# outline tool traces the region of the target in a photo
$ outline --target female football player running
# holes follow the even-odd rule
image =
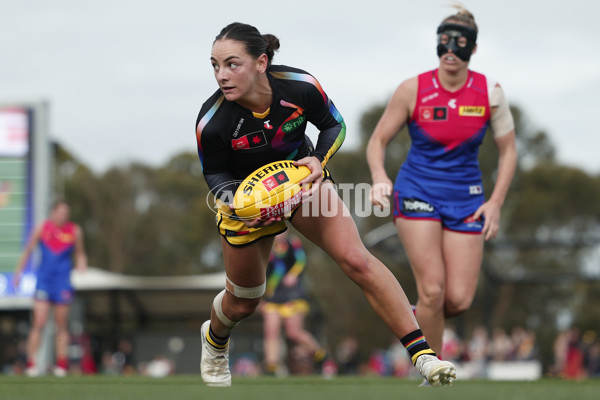
[[[455,367],[451,363],[439,360],[430,348],[418,326],[403,290],[391,272],[364,247],[355,224],[329,179],[325,165],[342,144],[346,130],[342,117],[317,80],[305,71],[291,67],[271,64],[275,51],[279,49],[279,41],[274,35],[261,35],[255,27],[240,23],[234,23],[225,27],[215,39],[210,59],[219,88],[203,105],[197,118],[196,131],[199,155],[207,184],[217,199],[223,202],[217,217],[227,278],[226,287],[214,300],[210,320],[202,325],[203,349],[201,363],[202,378],[208,386],[229,386],[231,382],[228,359],[229,339],[232,329],[243,319],[254,313],[264,293],[266,268],[273,243],[273,236],[287,229],[285,221],[280,218],[244,222],[236,218],[229,205],[236,189],[236,184],[257,168],[273,161],[291,159],[298,165],[306,165],[312,172],[302,183],[313,183],[308,194],[313,198],[290,217],[289,221],[298,231],[325,251],[337,262],[346,275],[359,286],[375,311],[405,345],[419,371],[433,384],[451,384],[455,376]],[[304,132],[309,121],[320,132],[314,149]]]
[[[484,240],[495,238],[499,229],[500,211],[516,168],[516,151],[514,126],[511,114],[501,86],[489,78],[468,68],[471,55],[476,51],[477,28],[472,13],[457,5],[459,11],[443,20],[437,30],[439,67],[402,82],[396,90],[370,139],[367,149],[367,157],[373,181],[372,200],[375,205],[386,206],[393,187],[394,217],[399,237],[403,244],[416,280],[418,292],[416,316],[433,349],[440,355],[445,317],[455,316],[467,310],[472,304],[482,260]],[[494,189],[487,202],[484,197],[477,152],[489,125],[499,153],[497,177]],[[406,160],[398,174],[394,185],[384,170],[385,148],[406,123],[408,126],[412,144]]]

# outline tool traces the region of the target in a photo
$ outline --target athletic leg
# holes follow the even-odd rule
[[[234,295],[234,290],[231,284],[244,288],[258,288],[266,282],[266,269],[273,242],[273,237],[267,237],[247,246],[241,247],[230,246],[222,237],[222,247],[226,273],[228,281],[227,288],[221,302],[221,309],[222,315],[231,322],[236,323],[253,314],[260,302],[262,294],[255,296]],[[216,313],[214,305],[211,314],[211,328],[215,334],[221,337],[227,337],[233,328],[227,321],[222,321]]]
[[[263,311],[263,333],[264,355],[264,362],[266,371],[269,372],[274,373],[276,370],[280,360],[280,336],[282,319],[277,311]]]
[[[469,309],[474,297],[476,289],[483,256],[483,235],[479,234],[466,234],[448,230],[444,230],[443,235],[443,247],[446,270],[446,286],[444,312],[446,317],[456,316]]]
[[[331,183],[326,182],[321,185],[317,198],[312,201],[325,208],[317,212],[308,205],[293,217],[292,223],[299,231],[329,254],[349,277],[360,287],[373,309],[400,339],[410,354],[413,362],[421,374],[433,385],[451,385],[456,375],[455,366],[450,362],[438,360],[425,340],[413,314],[409,303],[403,290],[393,274],[381,262],[368,252],[361,240],[354,222],[344,204],[335,191]]]
[[[36,357],[39,347],[43,330],[48,318],[51,306],[49,302],[45,301],[34,300],[32,323],[28,336],[27,343],[28,369],[28,375],[34,376],[39,374],[39,368],[43,366],[36,365]]]
[[[318,342],[312,334],[304,328],[304,315],[300,313],[296,313],[284,319],[284,325],[287,338],[310,349],[311,353],[316,353],[320,348]]]
[[[55,347],[56,351],[56,367],[54,370],[55,375],[60,376],[66,375],[68,368],[68,347],[70,343],[70,336],[68,326],[68,320],[70,305],[68,304],[54,304],[54,319],[56,327]]]
[[[398,234],[406,252],[416,282],[418,297],[416,312],[417,320],[431,347],[440,356],[442,348],[442,338],[444,326],[444,307],[446,274],[445,261],[442,252],[442,230],[440,222],[428,220],[419,220],[396,218],[396,225]]]
[[[233,328],[243,319],[253,314],[259,304],[265,288],[266,269],[273,242],[273,237],[267,237],[243,247],[236,247],[229,245],[222,237],[222,247],[226,273],[226,289],[219,293],[213,302],[210,320],[203,324],[201,330],[202,345],[201,368],[201,374],[204,381],[208,386],[231,386],[231,374],[229,368],[229,336]]]
[[[332,184],[324,181],[320,189],[320,199],[312,200],[312,203],[319,202],[320,212],[300,210],[294,216],[291,222],[297,230],[328,253],[350,279],[354,281],[362,290],[371,306],[396,335],[400,338],[419,328],[405,294],[395,277],[381,262],[368,252],[361,240],[355,224],[349,212],[335,191]]]

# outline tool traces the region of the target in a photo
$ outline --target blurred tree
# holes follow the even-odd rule
[[[600,233],[597,228],[600,215],[600,177],[557,163],[553,144],[547,134],[532,126],[518,107],[511,107],[515,119],[519,157],[517,172],[503,209],[500,237],[487,243],[482,280],[472,309],[455,322],[464,335],[478,324],[508,329],[520,325],[536,329],[545,350],[543,357],[548,362],[559,319],[571,321],[585,329],[599,325],[600,311],[587,311],[585,305],[597,303],[600,254],[596,247]],[[215,228],[212,202],[195,153],[181,153],[174,156],[163,166],[153,168],[140,164],[116,166],[102,174],[95,174],[60,145],[55,145],[55,192],[72,202],[73,218],[84,227],[90,265],[118,272],[145,275],[181,275],[208,272],[222,267],[220,240]],[[332,348],[345,336],[352,335],[359,337],[365,353],[389,345],[391,337],[388,330],[372,311],[360,291],[339,269],[324,252],[305,240],[308,256],[307,276],[320,310],[328,317],[323,320],[327,341]],[[367,184],[372,183],[365,157],[365,146],[386,105],[376,104],[364,113],[359,126],[361,142],[355,149],[339,151],[328,165],[338,186],[362,184],[362,191],[351,189],[342,194],[363,235],[392,221],[392,217],[362,216],[356,206],[369,204]],[[392,228],[390,237],[371,249],[399,279],[411,301],[417,301],[414,280],[401,245]],[[497,167],[497,155],[492,137],[488,133],[481,148],[479,157],[486,194],[491,192]],[[386,169],[393,180],[411,145],[405,128],[389,145],[386,155]]]
[[[555,157],[555,149],[548,135],[532,126],[518,107],[511,107],[515,122],[519,155],[516,175],[502,211],[501,233],[498,239],[487,243],[482,277],[473,308],[456,322],[464,333],[482,323],[490,328],[502,327],[508,330],[519,325],[537,329],[544,349],[542,356],[547,366],[551,357],[552,341],[560,327],[557,316],[569,315],[571,320],[585,327],[596,326],[600,318],[599,313],[591,314],[585,310],[583,299],[597,299],[600,253],[595,250],[600,238],[598,230],[600,195],[600,177],[594,177],[578,169],[558,164]],[[355,152],[338,154],[330,163],[336,182],[371,182],[364,154],[364,147],[385,107],[378,104],[366,111],[361,120],[361,137],[364,145]],[[411,300],[416,301],[416,292],[410,268],[393,228],[389,238],[371,249],[397,276]],[[492,190],[497,170],[497,154],[492,135],[488,133],[480,150],[479,160],[486,194]],[[402,131],[389,145],[386,154],[386,169],[392,181],[410,146],[407,131]],[[391,218],[371,217],[357,221],[363,232],[390,222]],[[551,326],[543,323],[547,321],[552,321]]]
[[[190,153],[176,154],[165,166],[155,169],[139,164],[115,167],[98,176],[68,153],[65,149],[56,145],[55,163],[58,176],[55,182],[63,182],[62,195],[72,203],[73,217],[84,229],[90,265],[121,273],[148,275],[194,274],[220,267],[220,249],[215,251],[215,243],[218,239],[214,232],[214,215],[207,205],[207,189],[203,180],[197,155]]]

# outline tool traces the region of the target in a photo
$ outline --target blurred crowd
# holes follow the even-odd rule
[[[133,346],[129,340],[121,340],[113,351],[104,351],[99,356],[94,353],[90,337],[84,333],[79,335],[73,335],[69,350],[69,375],[94,375],[98,374],[109,375],[138,375],[154,377],[165,377],[175,373],[175,363],[161,354],[157,354],[153,359],[134,363],[134,357]],[[8,344],[2,349],[5,362],[2,368],[3,375],[24,375],[26,363],[25,339],[23,339],[17,342]]]
[[[295,375],[305,375],[320,374],[326,377],[341,375],[370,375],[418,378],[418,374],[401,343],[393,337],[388,347],[365,352],[357,337],[347,336],[331,349],[327,359],[318,365],[313,362],[311,352],[299,345],[290,345],[287,349],[284,364],[288,367],[284,374]],[[483,327],[476,327],[469,336],[462,338],[450,326],[444,332],[443,358],[461,365],[480,364],[482,372],[490,362],[541,361],[535,332],[517,326],[508,332],[502,329],[489,330]],[[73,336],[70,348],[70,375],[139,375],[155,377],[163,377],[178,373],[174,362],[160,353],[150,360],[135,360],[135,350],[129,340],[121,340],[114,350],[94,353],[90,337],[84,333]],[[553,363],[545,371],[545,375],[570,379],[580,379],[588,377],[600,377],[600,339],[594,331],[581,332],[578,328],[572,328],[557,335],[553,348]],[[6,375],[20,375],[24,373],[26,359],[24,340],[4,344],[2,348],[2,373]],[[263,374],[262,361],[253,354],[238,354],[231,357],[232,374],[239,376],[258,376]]]
[[[443,358],[459,364],[468,363],[480,363],[484,365],[491,361],[534,361],[538,359],[538,349],[534,332],[518,327],[514,329],[509,333],[502,329],[495,329],[490,333],[485,327],[477,327],[469,337],[462,339],[451,327],[447,327],[444,332],[444,346],[442,352]],[[346,338],[337,348],[335,353],[339,368],[339,372],[343,374],[372,374],[386,376],[409,377],[417,374],[402,344],[397,339],[392,339],[390,346],[385,349],[378,349],[371,352],[368,356],[366,362],[361,362],[360,350],[356,338]]]
[[[570,379],[579,379],[589,377],[600,377],[600,340],[595,331],[589,330],[583,333],[577,328],[571,328],[571,329],[560,333],[555,340],[554,345],[554,364],[550,370],[550,374]]]
[[[507,363],[512,362],[537,363],[541,365],[540,352],[535,333],[531,330],[520,327],[515,327],[509,331],[499,328],[491,330],[481,326],[474,329],[468,337],[461,338],[452,327],[447,327],[444,332],[443,358],[463,366],[472,365],[480,373],[469,377],[486,378],[486,367],[491,363]],[[297,347],[290,348],[286,359],[290,374],[308,374],[321,373],[325,376],[344,375],[369,375],[420,378],[412,364],[404,347],[397,339],[393,338],[388,347],[373,350],[366,354],[357,337],[349,336],[342,339],[332,351],[328,359],[321,367],[321,371],[315,370],[310,361],[310,354]],[[600,342],[593,331],[588,331],[581,335],[577,327],[559,334],[555,340],[553,351],[553,364],[545,371],[546,375],[570,379],[593,377],[600,377]],[[240,357],[232,366],[232,373],[239,375],[260,375],[260,363],[252,358]]]

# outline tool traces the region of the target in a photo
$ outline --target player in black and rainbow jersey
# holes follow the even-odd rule
[[[402,82],[395,91],[368,144],[367,156],[373,180],[372,198],[375,205],[386,205],[385,197],[394,194],[394,222],[410,262],[417,283],[418,297],[416,316],[434,350],[441,353],[444,318],[458,315],[469,308],[473,300],[482,261],[484,240],[492,239],[498,234],[500,210],[513,177],[516,165],[516,151],[513,119],[502,89],[495,81],[468,68],[471,55],[476,52],[477,26],[471,13],[458,5],[459,12],[446,18],[438,28],[438,47],[439,67]],[[489,126],[498,151],[498,171],[494,189],[487,201],[484,195],[477,153]],[[404,125],[408,125],[412,146],[394,184],[385,173],[384,163],[386,146],[401,130]]]
[[[276,234],[286,230],[285,223],[281,222],[262,228],[249,228],[242,222],[228,217],[228,205],[239,183],[257,168],[274,161],[284,160],[299,160],[308,156],[316,157],[323,167],[344,141],[346,128],[342,117],[317,80],[307,72],[287,66],[271,65],[266,74],[272,93],[272,102],[264,113],[256,113],[235,102],[228,101],[220,88],[204,103],[197,119],[197,145],[205,179],[212,193],[225,204],[216,217],[220,233],[231,245],[248,245],[263,236]],[[315,149],[305,132],[308,121],[321,131]],[[325,179],[329,179],[329,172],[324,167]]]
[[[303,278],[305,273],[307,260],[305,250],[299,238],[285,232],[276,236],[267,269],[266,290],[261,308],[263,319],[264,368],[267,373],[275,374],[280,370],[283,350],[281,332],[283,328],[287,339],[306,350],[311,354],[317,368],[323,363],[326,353],[311,332],[304,328],[304,319],[310,310]]]
[[[202,107],[196,126],[198,148],[205,178],[213,194],[224,203],[217,214],[226,274],[225,289],[214,298],[210,319],[203,324],[201,330],[203,345],[200,370],[204,381],[209,386],[231,386],[228,354],[230,333],[238,323],[255,312],[266,289],[266,270],[275,235],[285,230],[288,222],[332,257],[348,277],[358,284],[376,312],[403,342],[420,372],[433,384],[451,384],[455,376],[455,367],[451,363],[438,360],[422,335],[403,290],[391,272],[364,247],[353,220],[331,182],[324,177],[324,168],[329,159],[340,148],[345,136],[345,126],[341,116],[316,79],[302,70],[271,64],[275,50],[279,49],[279,41],[274,35],[262,35],[254,26],[234,22],[224,28],[212,44],[211,62],[219,88]],[[286,221],[279,217],[272,217],[266,220],[242,221],[231,218],[230,202],[238,182],[259,167],[280,159],[289,159],[310,169],[311,173],[300,184],[313,183],[307,194],[311,204],[319,204],[308,212],[301,208]],[[313,151],[304,131],[308,121],[320,131]]]
[[[307,72],[291,67],[279,65],[271,65],[265,73],[272,91],[272,102],[264,113],[256,113],[235,102],[227,101],[222,91],[218,90],[204,103],[197,119],[197,137],[198,151],[205,177],[210,189],[217,193],[234,189],[234,181],[243,179],[256,169],[271,162],[282,160],[297,160],[309,156],[316,156],[323,166],[340,147],[345,138],[346,128],[342,117],[317,80]],[[312,123],[320,131],[315,150],[305,132],[308,122]],[[220,157],[206,157],[211,153],[218,153]]]

